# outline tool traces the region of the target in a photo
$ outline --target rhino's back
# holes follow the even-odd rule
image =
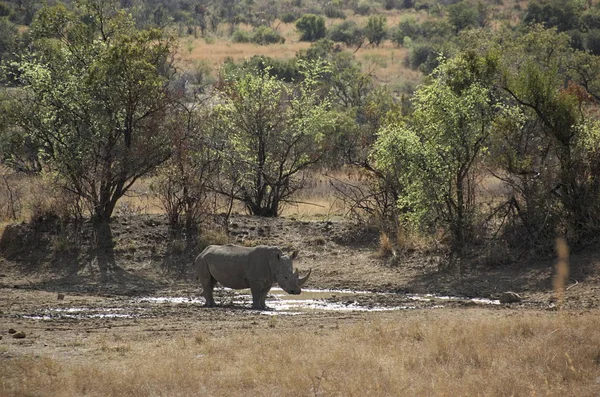
[[[208,266],[210,274],[225,287],[236,289],[248,288],[250,286],[247,274],[249,267],[254,267],[259,260],[258,256],[259,252],[254,248],[243,247],[232,245],[225,245],[221,246],[209,246],[202,254]]]

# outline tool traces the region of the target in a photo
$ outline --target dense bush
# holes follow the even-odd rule
[[[371,15],[368,19],[367,23],[364,29],[364,33],[370,44],[375,44],[373,45],[379,46],[381,42],[385,39],[387,35],[386,18],[381,15]]]
[[[374,5],[371,1],[367,0],[359,0],[355,8],[355,12],[360,15],[368,15],[372,10],[374,6]]]
[[[259,26],[251,32],[246,31],[242,29],[238,29],[233,33],[232,37],[232,41],[238,43],[253,43],[261,45],[275,44],[280,43],[284,43],[285,39],[276,31],[268,27],[264,26]]]
[[[564,0],[535,0],[528,3],[527,12],[524,18],[524,23],[541,23],[548,27],[556,27],[560,32],[576,29],[580,29],[581,25],[581,18],[584,7],[584,2],[573,0],[562,1]]]
[[[341,42],[349,46],[356,45],[360,45],[364,40],[364,32],[358,25],[355,21],[345,21],[338,24],[333,25],[329,30],[327,36],[331,40],[337,42]]]
[[[419,42],[413,42],[410,48],[407,60],[409,67],[422,70],[424,72],[429,73],[437,66],[439,53],[437,46],[429,42]]]
[[[455,4],[448,6],[448,18],[449,22],[454,28],[456,32],[457,32],[470,27],[475,27],[479,26],[480,17],[478,9],[466,1],[464,0]]]
[[[404,15],[401,19],[398,25],[395,30],[391,33],[391,37],[392,41],[399,45],[403,45],[405,36],[413,40],[417,38],[422,35],[422,29],[419,23],[415,17],[411,15]]]
[[[300,35],[300,41],[306,41],[313,42],[322,38],[326,37],[326,32],[325,21],[324,17],[313,14],[306,14],[296,21],[296,27]]]

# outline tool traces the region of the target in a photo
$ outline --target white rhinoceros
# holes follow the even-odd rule
[[[210,245],[199,254],[195,261],[196,276],[203,288],[202,294],[206,300],[205,307],[214,307],[213,289],[217,282],[226,287],[234,289],[241,289],[250,288],[253,300],[252,308],[262,310],[268,309],[265,302],[268,293],[272,286],[276,283],[285,291],[290,294],[300,294],[302,285],[308,280],[310,273],[303,277],[299,277],[298,271],[293,271],[292,261],[297,255],[297,251],[290,257],[286,256],[278,247],[266,246],[259,246],[250,248],[231,245]]]

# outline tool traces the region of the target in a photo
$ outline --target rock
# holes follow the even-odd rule
[[[23,332],[18,332],[13,334],[13,338],[18,339],[22,339],[26,338],[26,334]]]
[[[14,329],[12,328],[11,327],[8,331],[9,334],[14,334],[18,332]]]
[[[65,294],[61,293],[58,293],[57,298],[59,300],[64,300],[65,298]]]
[[[500,296],[499,300],[501,304],[517,303],[522,301],[522,299],[520,295],[514,292],[508,291],[507,292],[503,292]]]

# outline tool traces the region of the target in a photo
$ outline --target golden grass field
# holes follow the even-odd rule
[[[204,330],[192,324],[166,337],[157,328],[140,323],[136,333],[119,326],[83,340],[67,337],[74,332],[65,329],[64,347],[70,347],[73,357],[63,354],[31,354],[0,360],[0,395],[17,397],[36,396],[404,396],[598,396],[600,392],[600,318],[597,313],[585,315],[576,313],[472,309],[426,311],[371,314],[328,322],[319,318],[307,318],[303,321],[287,318],[248,318],[245,325],[214,330]],[[163,330],[174,324],[165,321]]]
[[[186,314],[129,319],[53,321],[28,320],[14,316],[17,299],[34,308],[57,298],[54,290],[12,288],[12,279],[0,275],[0,397],[67,396],[109,397],[262,396],[570,396],[592,397],[600,395],[600,312],[596,309],[549,310],[520,308],[449,308],[406,310],[378,313],[309,314],[273,317],[242,310],[188,308]],[[257,54],[289,58],[310,44],[298,42],[293,24],[280,24],[280,30],[286,39],[286,44],[265,46],[232,43],[219,35],[210,40],[183,38],[181,48],[187,60],[208,62],[215,74],[225,58],[243,59]],[[343,216],[348,209],[333,195],[327,175],[312,175],[310,186],[295,197],[298,203],[286,206],[282,215],[302,219],[326,219]],[[378,48],[362,47],[355,55],[366,71],[371,71],[381,83],[397,86],[406,81],[420,81],[420,74],[404,67],[405,50],[387,42]],[[18,221],[28,221],[37,208],[57,205],[44,182],[28,178],[18,185],[22,209]],[[151,178],[138,181],[131,193],[120,202],[116,211],[147,214],[163,213],[159,201],[150,192]],[[381,270],[368,256],[369,263],[357,264],[357,279],[362,280],[360,272]],[[321,269],[335,274],[340,257],[333,255]],[[17,323],[28,337],[17,341],[7,331]],[[75,295],[72,299],[105,301],[107,296]],[[527,1],[505,1],[502,9],[508,13],[517,2],[526,7]],[[387,13],[388,26],[396,26],[401,14]],[[334,175],[336,179],[355,180],[356,176],[341,172]],[[600,289],[589,281],[591,294]],[[4,227],[15,221],[2,221],[0,233]],[[4,258],[0,258],[0,269],[3,273]],[[576,293],[584,282],[569,291]]]

